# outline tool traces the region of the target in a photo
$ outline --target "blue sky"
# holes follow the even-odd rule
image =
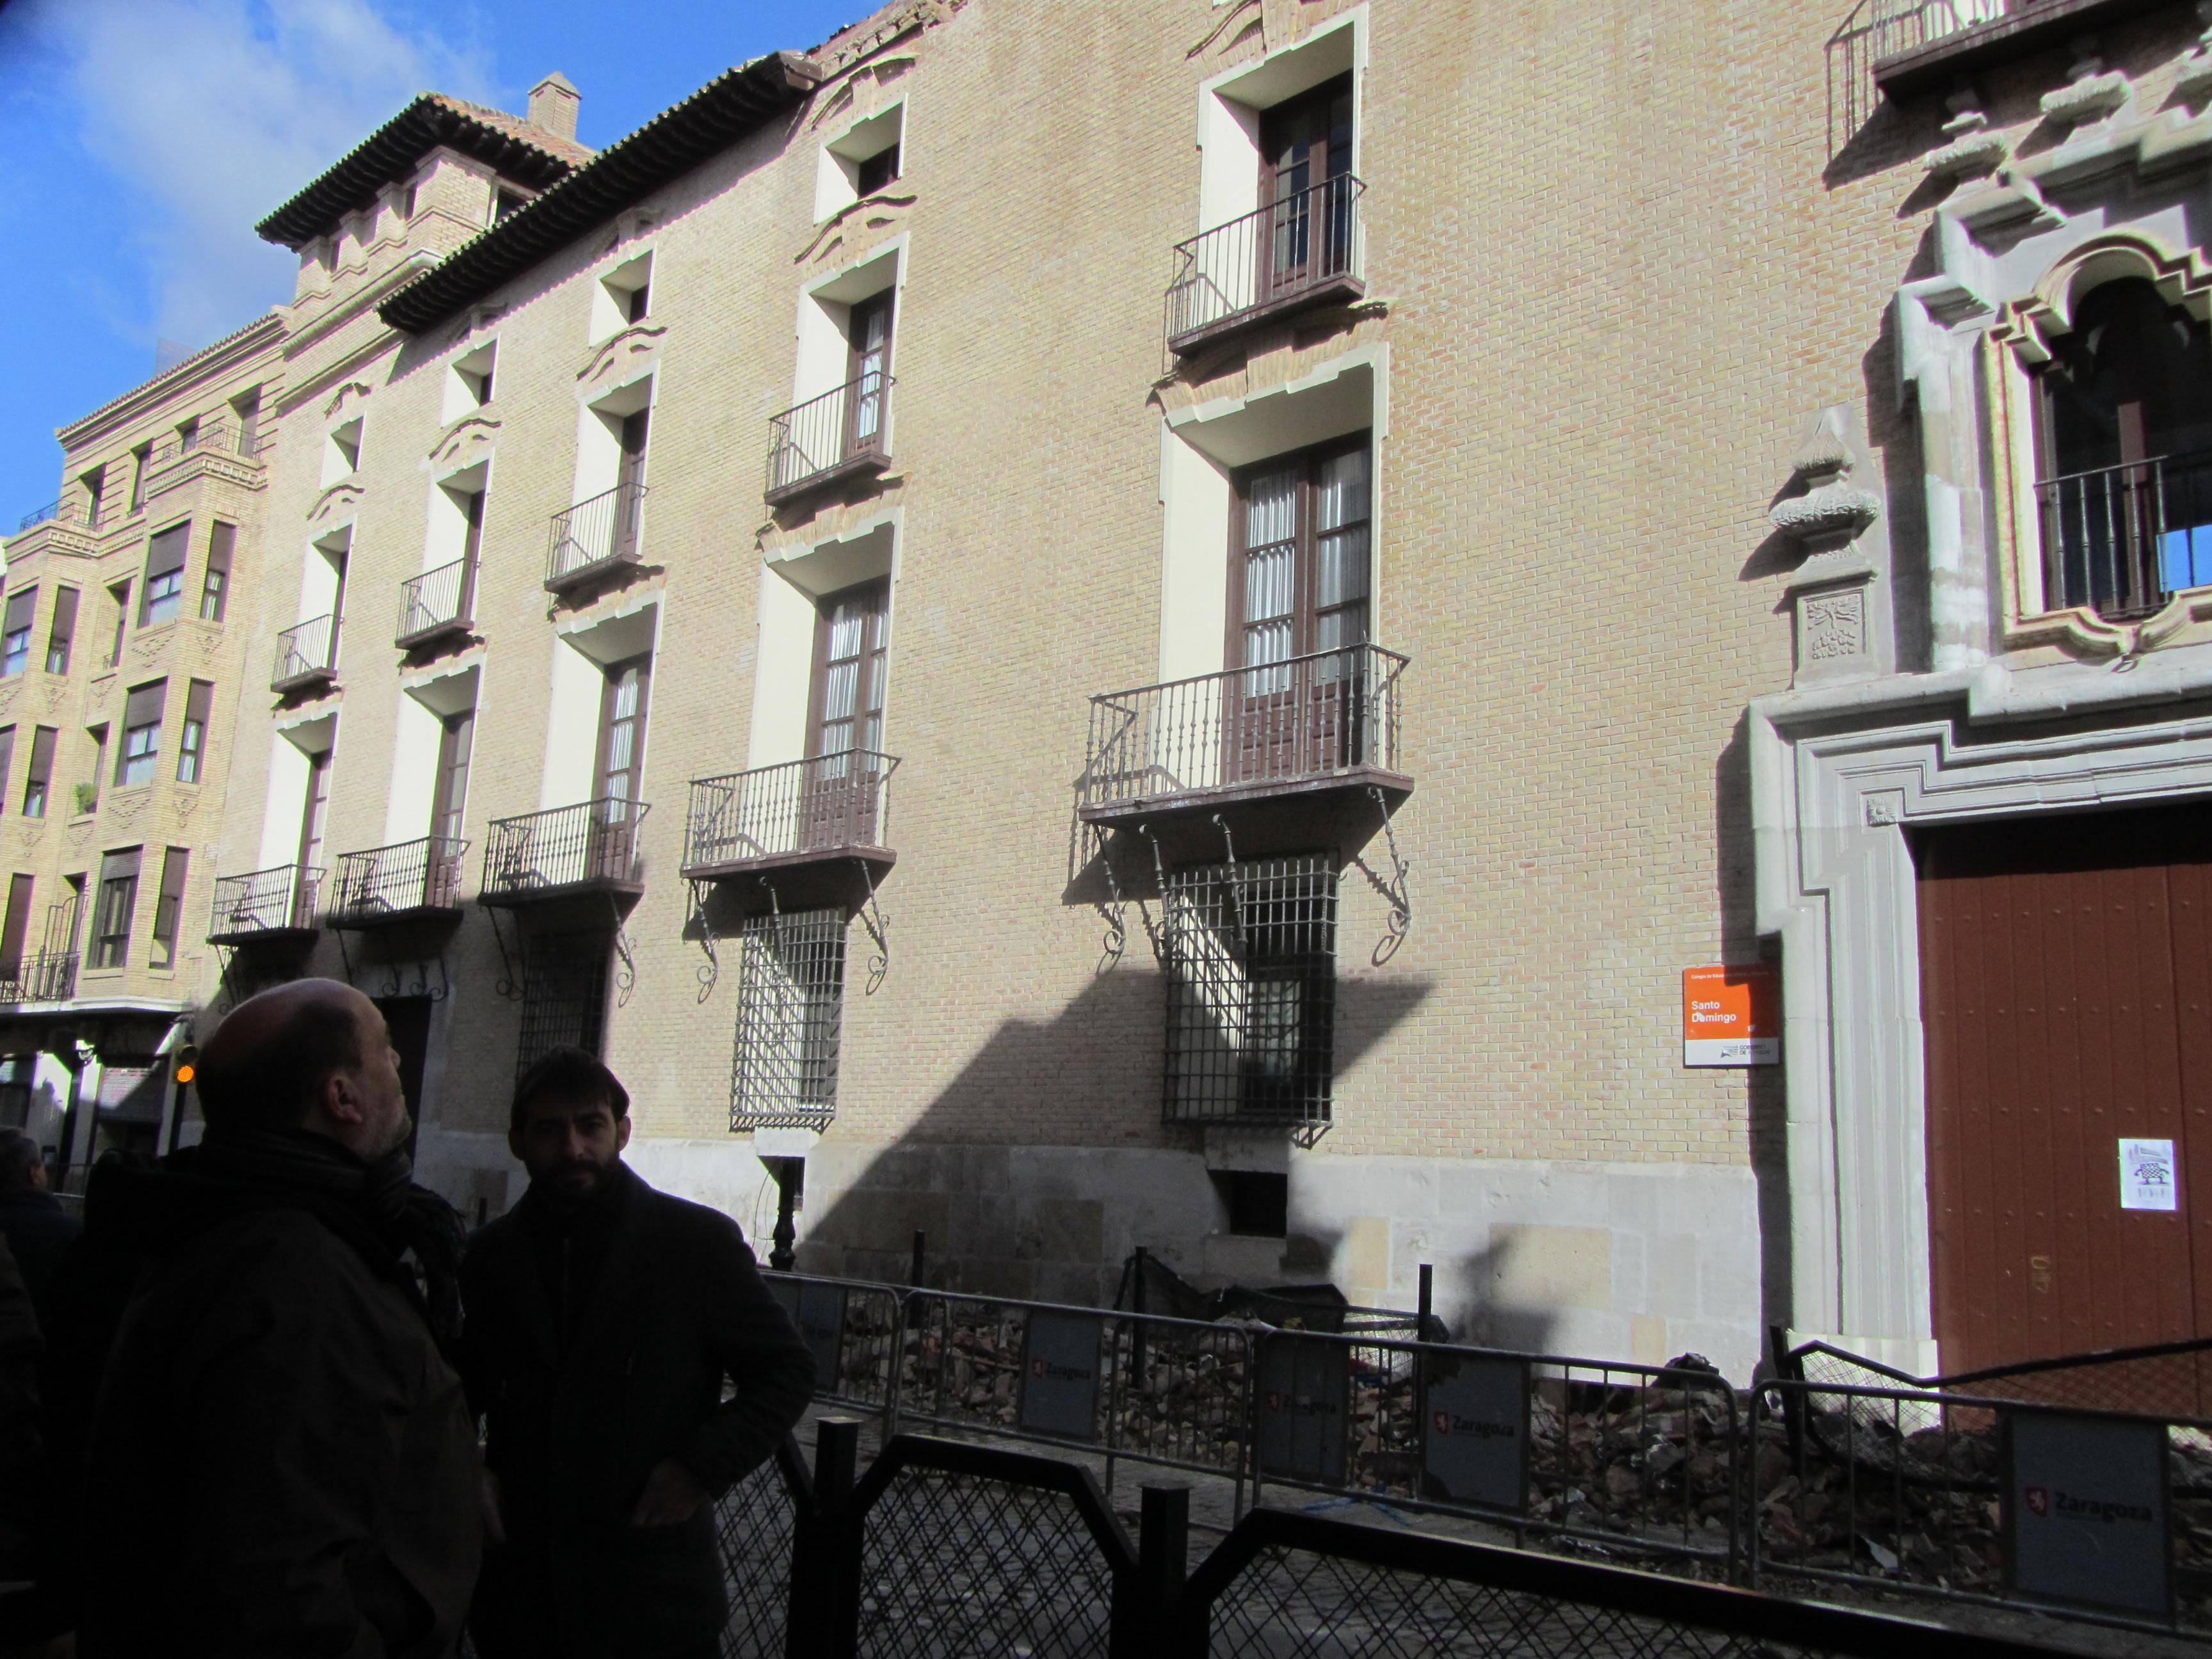
[[[0,0],[0,234],[10,256],[0,264],[0,534],[58,491],[60,460],[52,430],[148,377],[163,339],[197,349],[290,296],[294,257],[255,238],[251,225],[420,90],[431,87],[519,112],[536,80],[558,68],[582,91],[579,137],[597,147],[611,142],[732,64],[776,48],[805,49],[875,8],[870,0]]]

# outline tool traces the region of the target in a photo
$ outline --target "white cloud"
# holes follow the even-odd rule
[[[480,57],[423,28],[402,26],[369,0],[36,0],[21,21],[33,39],[64,60],[85,149],[122,185],[125,194],[98,222],[124,227],[132,251],[146,261],[154,313],[142,320],[145,332],[196,347],[229,331],[290,293],[295,258],[256,237],[252,226],[361,140],[419,91],[432,88],[482,100],[489,77]]]

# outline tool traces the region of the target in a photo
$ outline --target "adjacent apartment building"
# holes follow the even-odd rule
[[[1380,0],[901,0],[817,48],[736,68],[596,155],[574,145],[575,88],[549,78],[522,120],[426,97],[262,222],[301,260],[261,407],[257,576],[228,611],[244,647],[214,840],[200,1002],[301,971],[348,977],[380,1000],[403,1049],[423,1173],[475,1216],[518,1195],[502,1130],[516,1071],[558,1042],[601,1051],[633,1091],[637,1164],[828,1273],[902,1277],[918,1231],[934,1279],[986,1291],[1098,1301],[1139,1244],[1201,1283],[1334,1281],[1357,1302],[1407,1304],[1425,1262],[1454,1328],[1493,1341],[1656,1359],[1694,1349],[1747,1376],[1775,1324],[1925,1369],[2205,1330],[2212,1260],[2188,1194],[2205,1013],[2203,793],[2212,785],[2212,53],[2187,7],[2132,0],[1869,0],[1843,18],[1744,3],[1633,11]],[[1750,1024],[1698,1048],[1685,985],[1717,982]]]

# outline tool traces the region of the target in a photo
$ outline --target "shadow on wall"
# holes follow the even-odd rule
[[[1286,1237],[1229,1235],[1227,1212],[1207,1170],[1201,1130],[1161,1123],[1164,986],[1157,970],[1126,966],[1095,978],[1067,1007],[1047,1022],[1007,1021],[924,1110],[915,1127],[888,1149],[825,1140],[807,1157],[808,1196],[799,1259],[801,1269],[905,1282],[915,1231],[927,1235],[927,1281],[936,1286],[1095,1305],[1111,1300],[1126,1257],[1140,1244],[1194,1284],[1269,1284],[1325,1277],[1339,1242],[1335,1233],[1301,1218],[1293,1193]],[[1386,981],[1345,978],[1336,983],[1334,1072],[1338,1080],[1419,1006],[1431,989],[1427,982],[1396,977]],[[1288,1131],[1244,1130],[1237,1165],[1262,1172],[1288,1170]]]

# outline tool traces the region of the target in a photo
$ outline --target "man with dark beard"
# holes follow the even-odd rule
[[[768,1455],[805,1411],[815,1373],[809,1352],[763,1282],[738,1227],[720,1212],[656,1192],[621,1161],[630,1134],[627,1091],[596,1057],[569,1048],[548,1054],[524,1075],[514,1095],[508,1144],[532,1178],[522,1201],[472,1239],[462,1270],[470,1395],[488,1422],[485,1518],[490,1541],[471,1627],[483,1659],[705,1659],[718,1653],[726,1608],[712,1501]]]
[[[207,1131],[195,1149],[109,1187],[80,1247],[145,1263],[107,1357],[93,1417],[83,1478],[83,1613],[78,1650],[88,1659],[123,1656],[380,1656],[384,1659],[444,1659],[455,1647],[480,1556],[479,1460],[459,1379],[441,1352],[433,1310],[450,1284],[458,1226],[443,1202],[414,1185],[404,1147],[411,1128],[388,1032],[375,1005],[350,986],[311,979],[267,991],[240,1004],[204,1046],[198,1083]]]

